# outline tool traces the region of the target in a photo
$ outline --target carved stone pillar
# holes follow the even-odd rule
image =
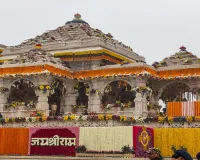
[[[137,116],[147,115],[147,95],[148,94],[137,91],[136,97],[135,100],[135,111],[134,115]],[[146,78],[142,77],[137,77],[136,80],[136,84],[137,88],[146,86]]]
[[[147,105],[147,94],[145,93],[142,98],[142,111],[143,113],[147,113],[148,112]]]
[[[72,106],[76,105],[76,101],[78,94],[79,93],[74,90],[74,87],[77,82],[73,80],[68,80],[65,82],[66,92],[64,96],[64,109],[63,107],[64,112],[72,112]]]
[[[59,113],[63,115],[64,113],[65,102],[63,98],[61,98],[60,107]]]
[[[36,106],[37,111],[38,110],[40,110],[46,115],[44,116],[49,116],[49,111],[50,113],[49,107],[48,98],[50,91],[50,90],[46,88],[44,89],[39,89],[40,86],[45,86],[43,87],[51,86],[51,82],[52,78],[46,75],[42,75],[37,77],[38,79],[37,84],[38,84],[36,93],[37,93],[38,97],[38,102]]]
[[[36,106],[36,109],[39,110],[44,111],[42,112],[46,115],[44,116],[49,116],[49,111],[50,113],[48,100],[49,92],[49,91],[44,92],[39,90],[38,89],[37,94],[39,97],[38,98],[38,102]]]
[[[89,105],[88,110],[91,112],[97,112],[95,113],[101,112],[101,107],[102,103],[101,101],[103,90],[103,84],[105,83],[101,82],[98,82],[97,80],[93,80],[95,81],[92,81],[92,88],[90,88],[97,91],[99,91],[93,94],[89,95]]]

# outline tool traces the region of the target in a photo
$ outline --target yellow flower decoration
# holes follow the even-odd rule
[[[40,118],[41,117],[36,117],[35,121],[38,122]]]
[[[75,115],[70,115],[69,118],[70,120],[74,120],[75,119]]]
[[[43,90],[44,88],[43,84],[42,86],[41,84],[39,87],[40,90]]]
[[[66,121],[70,118],[68,116],[64,116],[64,119],[62,120]]]
[[[6,123],[9,122],[9,118],[5,118],[5,121]]]
[[[112,120],[112,115],[106,115],[106,120]]]
[[[189,117],[186,117],[187,122],[192,122],[193,120],[192,116],[187,116]]]
[[[127,119],[127,117],[125,116],[120,116],[120,121],[126,121]]]
[[[195,119],[195,121],[200,121],[200,116],[196,116]]]
[[[166,118],[167,117],[158,117],[158,122],[160,123],[164,123]]]
[[[50,86],[46,86],[46,89],[49,90],[52,88]]]
[[[172,117],[168,117],[168,121],[169,123],[173,123],[173,119],[175,118]]]
[[[42,119],[42,121],[47,121],[47,117],[45,116],[43,116]]]
[[[135,118],[133,117],[131,117],[131,121],[134,122],[135,122]]]
[[[104,120],[104,115],[100,114],[99,116],[98,114],[98,120]]]

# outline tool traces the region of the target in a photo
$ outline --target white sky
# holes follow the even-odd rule
[[[91,27],[100,29],[106,33],[110,32],[115,38],[127,45],[131,46],[135,52],[145,57],[148,64],[151,64],[155,61],[159,61],[168,56],[173,54],[178,51],[181,45],[185,45],[189,51],[200,57],[200,45],[200,0],[0,0],[0,44],[11,45],[16,45],[29,38],[33,38],[39,34],[41,34],[47,30],[55,29],[59,26],[64,25],[66,21],[72,20],[75,13],[79,12],[84,20],[89,23]]]

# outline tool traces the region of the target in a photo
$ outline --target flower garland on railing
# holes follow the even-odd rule
[[[116,115],[108,114],[101,114],[89,113],[89,115],[78,115],[70,114],[63,116],[54,117],[50,117],[44,116],[44,114],[40,111],[36,111],[35,113],[30,116],[35,116],[33,117],[15,117],[17,118],[10,117],[2,118],[0,119],[0,123],[12,123],[33,122],[37,122],[56,121],[64,122],[69,121],[97,121],[95,122],[102,121],[108,121],[112,120],[121,122],[126,123],[141,123],[141,124],[154,122],[155,124],[156,122],[164,124],[165,122],[169,124],[169,125],[176,122],[182,123],[186,122],[189,124],[193,122],[200,122],[200,117],[190,117],[192,116],[184,117],[159,117],[155,118],[151,117],[144,118],[140,117],[133,117]]]
[[[21,102],[13,101],[10,103],[5,105],[6,110],[8,108],[18,108],[20,106],[25,105],[25,102]]]
[[[188,122],[188,124],[191,124],[193,122],[199,122],[200,121],[200,117],[189,116],[183,117],[166,117],[162,116],[164,117],[160,116],[162,117],[158,117],[158,122],[164,124],[165,122],[169,124],[171,124],[175,122],[180,122],[181,123]]]
[[[74,115],[72,114],[66,115],[62,117],[50,117],[44,116],[43,112],[37,111],[30,115],[35,117],[15,117],[17,118],[10,117],[10,118],[8,117],[0,119],[0,123],[8,123],[17,122],[15,123],[22,122],[37,122],[54,121],[64,121],[62,122],[69,121],[102,121],[115,120],[123,122],[130,122],[134,123],[137,122],[137,117],[136,119],[133,117],[122,116],[109,114],[98,114],[100,115],[95,114],[85,115]]]

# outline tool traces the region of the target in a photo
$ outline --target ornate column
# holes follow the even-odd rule
[[[136,88],[138,88],[136,95],[135,102],[135,109],[134,116],[141,116],[145,114],[146,117],[147,111],[147,97],[146,93],[142,93],[139,88],[147,86],[146,85],[146,78],[144,77],[137,77],[136,80]]]
[[[63,98],[64,102],[64,106],[63,111],[66,112],[72,112],[72,106],[76,105],[76,100],[78,93],[75,92],[74,87],[78,82],[74,80],[66,80],[65,84],[66,90],[66,92]]]
[[[95,91],[94,93],[89,95],[89,105],[88,110],[91,112],[97,112],[95,113],[101,112],[101,106],[102,102],[101,101],[102,95],[104,88],[103,89],[104,82],[98,82],[97,80],[93,80],[92,82],[92,86],[91,90]]]
[[[60,108],[59,113],[63,115],[64,114],[64,110],[65,104],[64,98],[61,98],[60,104]]]
[[[36,92],[38,96],[38,102],[36,106],[36,109],[41,111],[46,115],[44,116],[49,116],[49,111],[50,113],[49,107],[48,98],[50,91],[51,82],[52,78],[49,76],[45,75],[42,75],[37,77],[37,84],[39,85],[35,87],[37,87],[37,91]]]

